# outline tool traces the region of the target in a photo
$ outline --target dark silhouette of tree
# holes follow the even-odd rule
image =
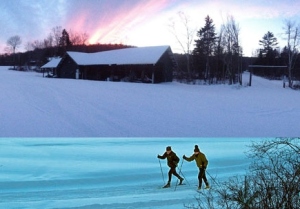
[[[66,47],[66,48],[70,46],[72,46],[72,44],[70,40],[70,38],[68,32],[64,29],[63,28],[62,35],[60,38],[59,45],[61,47]]]
[[[222,26],[223,35],[222,33],[222,46],[224,51],[224,55],[223,58],[226,69],[225,74],[229,79],[229,84],[232,84],[237,82],[238,81],[241,85],[242,81],[242,77],[241,75],[242,71],[241,66],[242,48],[240,47],[239,38],[240,29],[234,18],[234,17],[229,15],[227,18],[227,22]]]
[[[272,32],[268,31],[263,37],[262,40],[259,40],[259,46],[260,44],[263,48],[259,51],[261,51],[263,57],[267,57],[269,55],[267,54],[272,54],[274,49],[276,48],[278,44],[277,39]]]
[[[199,39],[195,40],[195,48],[193,53],[194,53],[196,59],[200,59],[205,58],[205,79],[209,79],[211,75],[211,71],[210,58],[214,54],[214,50],[216,45],[217,38],[217,34],[215,32],[215,25],[213,24],[213,20],[207,15],[205,18],[205,26],[200,29],[197,33],[198,38]]]
[[[7,44],[9,48],[13,54],[14,59],[13,64],[14,62],[14,70],[15,68],[16,63],[15,54],[16,50],[19,45],[21,45],[22,42],[20,36],[16,35],[11,37],[7,40]]]
[[[259,44],[262,48],[258,49],[258,57],[254,64],[257,65],[267,65],[272,66],[281,65],[279,57],[280,57],[280,55],[277,49],[277,45],[278,45],[277,39],[272,32],[268,31],[262,38],[263,39],[259,40]],[[256,68],[254,74],[265,77],[272,78],[277,77],[281,77],[282,75],[282,69],[274,68],[260,67],[262,68]]]
[[[190,21],[188,16],[183,12],[178,12],[178,15],[179,21],[177,21],[171,20],[170,25],[169,25],[171,33],[173,34],[176,40],[177,41],[186,57],[186,61],[187,79],[189,83],[192,79],[191,66],[190,67],[191,59],[191,48],[193,40],[194,32],[194,30],[190,28]],[[181,37],[182,33],[179,33],[176,29],[176,23],[178,23],[182,25],[184,31],[183,34],[183,38],[182,35]]]
[[[287,42],[287,61],[286,61],[288,68],[288,73],[289,87],[292,87],[293,85],[293,70],[299,53],[300,39],[300,27],[295,25],[295,22],[290,21],[286,21],[284,31],[285,29],[285,34]]]

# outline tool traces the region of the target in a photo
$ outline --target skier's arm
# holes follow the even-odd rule
[[[202,153],[201,159],[202,163],[202,167],[206,169],[207,165],[208,165],[208,161],[205,155],[203,154]]]
[[[183,159],[184,159],[190,162],[194,160],[195,158],[195,156],[193,155],[189,157],[186,157],[184,154]]]
[[[166,151],[162,156],[160,155],[157,156],[157,158],[161,159],[165,159],[167,155],[166,156]]]
[[[208,163],[208,161],[205,155],[204,156],[204,163],[205,169],[207,167]]]
[[[173,164],[177,166],[177,164],[178,164],[180,160],[178,156],[175,154],[172,158],[172,160]]]

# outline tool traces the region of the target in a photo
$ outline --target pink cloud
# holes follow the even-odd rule
[[[94,13],[91,14],[89,10],[82,9],[77,13],[75,18],[68,24],[74,31],[81,32],[87,32],[90,38],[86,41],[92,44],[97,43],[119,43],[123,41],[126,37],[127,32],[134,30],[141,24],[148,20],[151,20],[151,17],[158,14],[164,10],[173,1],[167,0],[151,0],[146,2],[140,1],[134,5],[130,5],[126,4],[119,8],[115,9],[104,5],[103,9],[96,14]]]

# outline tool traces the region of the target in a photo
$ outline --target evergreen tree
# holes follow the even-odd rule
[[[209,58],[213,55],[216,43],[217,37],[215,31],[215,25],[213,24],[213,20],[208,16],[206,16],[205,21],[205,26],[203,27],[197,32],[198,40],[195,40],[196,45],[195,43],[194,55],[196,55],[196,59],[203,59],[203,57],[206,61],[205,62],[205,78],[209,78],[210,76],[210,62]]]
[[[68,32],[64,29],[63,28],[62,35],[60,38],[59,45],[62,47],[67,47],[72,46],[72,44],[70,40],[70,38]]]
[[[263,37],[262,40],[259,40],[259,46],[260,44],[263,48],[262,47],[261,51],[263,57],[267,57],[268,55],[273,54],[274,50],[278,44],[277,39],[272,32],[268,31]]]
[[[276,48],[278,44],[277,39],[272,32],[268,31],[262,38],[262,40],[259,40],[259,45],[263,47],[258,50],[258,58],[255,64],[260,65],[279,65],[279,58],[278,60],[279,54]],[[272,77],[276,76],[277,72],[277,69],[271,68],[262,68],[258,70],[254,73],[261,76]]]

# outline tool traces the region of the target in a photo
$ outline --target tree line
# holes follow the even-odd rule
[[[242,75],[243,71],[248,69],[249,64],[253,65],[286,66],[285,68],[268,68],[264,67],[256,68],[252,73],[262,76],[274,79],[281,79],[284,74],[287,78],[290,87],[295,87],[294,81],[300,80],[300,56],[299,52],[300,42],[299,26],[295,22],[287,21],[284,24],[283,35],[287,45],[282,49],[279,48],[277,39],[271,31],[267,31],[258,42],[261,47],[257,50],[253,58],[243,56],[243,48],[240,42],[240,28],[233,16],[228,15],[225,22],[221,25],[218,34],[212,18],[208,14],[204,20],[204,24],[196,33],[197,38],[194,40],[194,32],[189,25],[189,18],[182,12],[178,12],[179,22],[183,24],[183,28],[180,32],[185,34],[183,40],[176,28],[177,22],[173,21],[170,25],[170,30],[182,48],[183,54],[174,54],[178,65],[174,71],[174,78],[181,82],[194,83],[197,81],[201,81],[207,84],[218,83],[224,83],[233,84],[238,83],[242,86]],[[88,33],[76,33],[71,30],[67,31],[60,26],[55,26],[45,39],[25,43],[26,52],[16,54],[16,50],[22,43],[20,36],[13,36],[7,40],[6,54],[0,56],[0,65],[29,65],[34,61],[39,67],[46,62],[48,57],[63,56],[67,50],[86,52],[92,52],[132,47],[120,44],[103,44],[87,45]]]
[[[264,67],[256,68],[253,73],[262,76],[270,78],[279,78],[286,74],[291,88],[294,80],[300,80],[300,56],[299,52],[300,36],[299,31],[300,27],[294,22],[287,20],[284,24],[283,35],[287,45],[282,49],[279,48],[277,39],[272,32],[267,31],[258,42],[261,47],[257,49],[253,58],[243,56],[243,48],[240,42],[240,28],[234,17],[229,15],[226,20],[221,26],[218,34],[212,18],[208,15],[204,18],[204,24],[196,33],[197,38],[193,40],[193,32],[189,25],[189,19],[184,13],[180,12],[178,22],[182,24],[186,34],[181,39],[175,28],[175,21],[170,24],[172,32],[181,47],[183,54],[176,54],[179,67],[175,74],[177,80],[190,83],[196,80],[201,80],[208,84],[215,83],[227,83],[231,84],[238,83],[242,84],[242,72],[247,69],[249,64],[253,65],[286,66],[284,69]]]
[[[17,53],[16,49],[20,47],[22,43],[21,36],[17,35],[10,37],[7,41],[7,45],[5,49],[5,54],[0,55],[0,65],[9,66],[13,66],[14,70],[18,66],[20,67],[17,69],[27,68],[33,66],[41,66],[47,62],[49,57],[62,57],[67,51],[90,52],[95,52],[132,47],[127,45],[119,44],[87,44],[86,42],[90,36],[86,33],[77,33],[70,30],[68,31],[60,26],[55,26],[57,27],[52,28],[50,32],[47,37],[42,40],[36,40],[32,42],[27,42],[25,45],[25,52],[21,53]]]

